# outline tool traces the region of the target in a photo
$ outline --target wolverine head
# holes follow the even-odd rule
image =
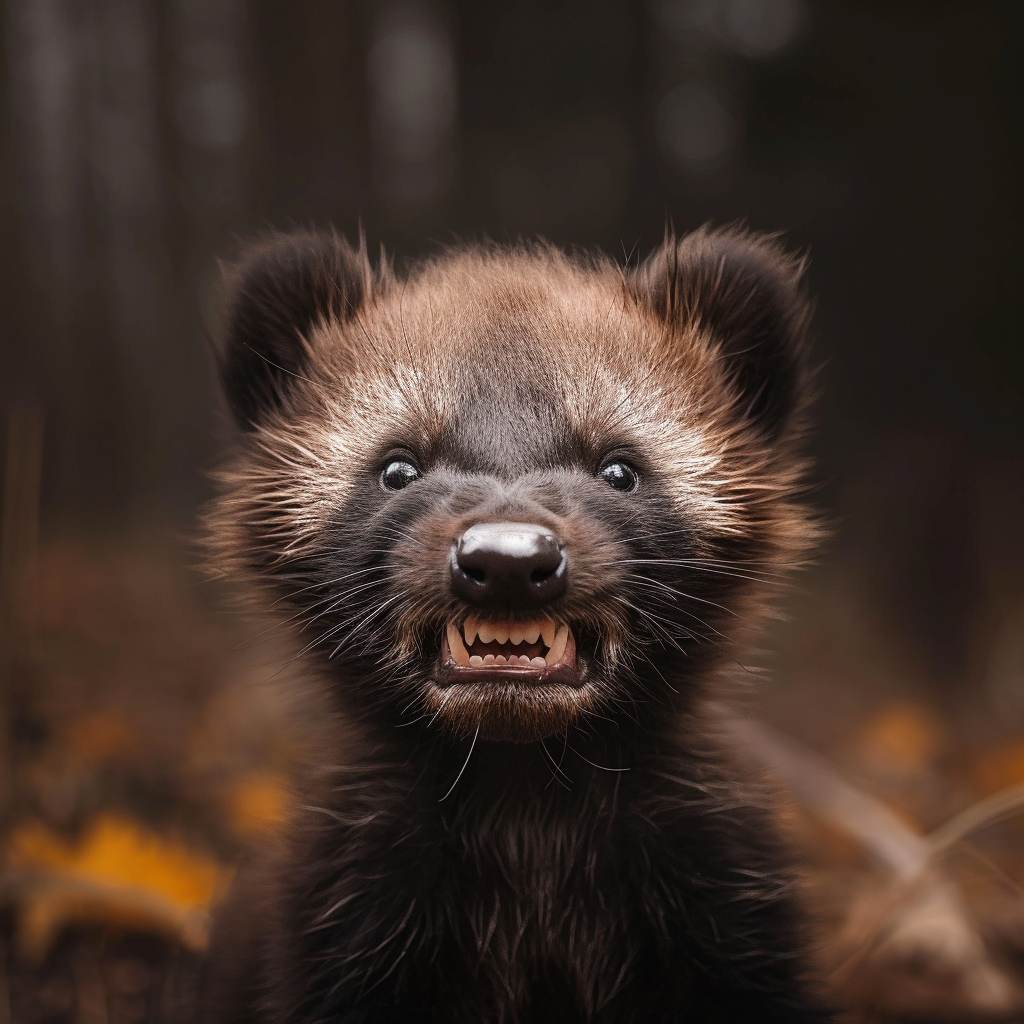
[[[210,520],[218,564],[291,622],[305,654],[324,668],[346,710],[372,726],[443,730],[481,739],[528,742],[619,717],[655,722],[683,706],[758,611],[766,584],[801,553],[807,530],[796,501],[802,464],[796,453],[807,389],[804,349],[809,308],[800,285],[801,265],[770,239],[732,229],[671,237],[640,267],[626,270],[599,256],[569,256],[545,245],[450,250],[401,277],[331,233],[276,236],[252,248],[235,270],[220,374],[241,437]]]

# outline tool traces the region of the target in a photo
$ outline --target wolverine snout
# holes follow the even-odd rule
[[[497,522],[476,524],[465,531],[452,548],[450,561],[451,585],[455,594],[469,603],[484,608],[526,610],[542,607],[562,596],[567,588],[568,558],[558,537],[537,524]]]

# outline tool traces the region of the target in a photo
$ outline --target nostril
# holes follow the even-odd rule
[[[542,584],[552,576],[557,569],[542,569],[535,569],[531,574],[530,577],[531,582],[535,584]]]
[[[486,575],[484,570],[465,565],[460,562],[460,568],[463,573],[471,579],[480,584],[485,583]]]

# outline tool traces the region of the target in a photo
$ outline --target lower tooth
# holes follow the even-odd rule
[[[531,668],[538,669],[543,669],[547,667],[547,663],[543,657],[537,657],[529,659],[528,663]]]
[[[497,655],[495,658],[495,664],[500,666],[504,666],[508,664],[508,661],[505,656],[501,655]]]
[[[469,659],[470,666],[475,667],[482,667],[484,664],[484,658],[478,655],[472,655]]]
[[[494,655],[488,654],[483,657],[483,666],[493,666],[496,660]]]

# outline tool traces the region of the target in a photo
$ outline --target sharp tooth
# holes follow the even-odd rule
[[[523,625],[523,641],[532,644],[536,643],[540,637],[541,633],[541,627],[540,623],[535,622]]]
[[[494,624],[493,629],[493,637],[494,641],[504,644],[508,642],[509,639],[508,624]]]
[[[478,637],[480,642],[485,643],[493,641],[495,637],[493,624],[484,621],[477,624]]]
[[[465,640],[467,646],[471,646],[474,642],[477,636],[478,626],[477,618],[474,614],[470,614],[466,618],[463,625],[463,633]]]
[[[470,664],[469,655],[458,628],[453,622],[449,622],[447,626],[447,634],[448,642],[453,661],[458,665],[466,667]]]
[[[545,619],[540,625],[540,630],[544,645],[550,648],[554,645],[556,630],[556,625],[554,621],[550,619]]]
[[[568,630],[569,628],[567,624],[562,624],[558,626],[553,642],[548,652],[545,657],[548,665],[553,665],[560,661],[565,652],[568,636]]]

